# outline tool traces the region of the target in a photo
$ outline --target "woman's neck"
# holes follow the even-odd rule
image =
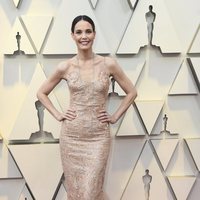
[[[85,61],[88,60],[93,59],[94,55],[95,54],[91,51],[79,51],[77,55],[78,59],[81,60]]]

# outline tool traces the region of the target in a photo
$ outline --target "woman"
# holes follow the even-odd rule
[[[78,16],[73,20],[71,28],[71,35],[77,46],[77,55],[66,61],[59,64],[55,71],[43,84],[38,91],[37,96],[38,98],[46,108],[58,121],[62,121],[62,125],[60,139],[60,146],[62,163],[64,172],[66,189],[67,189],[68,200],[103,200],[104,196],[102,190],[106,165],[110,147],[110,137],[109,124],[115,123],[123,114],[133,102],[137,94],[135,88],[116,62],[111,58],[97,55],[93,52],[92,47],[96,32],[94,22],[87,16]],[[48,97],[49,94],[62,79],[66,80],[70,91],[70,105],[68,109],[65,113],[60,113],[53,105]],[[106,101],[110,82],[109,77],[113,77],[127,94],[119,107],[114,114],[110,115],[106,112]]]

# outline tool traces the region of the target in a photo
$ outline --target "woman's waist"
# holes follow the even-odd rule
[[[109,123],[105,122],[104,123],[99,120],[96,114],[91,114],[93,113],[87,114],[78,113],[75,119],[74,119],[70,121],[66,120],[65,119],[64,124],[66,124],[66,128],[71,132],[83,132],[88,131],[88,130],[93,132],[109,130]]]
[[[69,107],[71,109],[77,111],[83,111],[88,112],[86,111],[90,112],[94,111],[95,112],[99,112],[99,111],[104,109],[104,110],[106,109],[106,105],[105,103],[99,104],[87,104],[73,103],[74,104],[70,104]]]
[[[97,119],[98,115],[99,115],[101,110],[105,110],[106,109],[105,106],[100,105],[98,106],[73,106],[69,108],[73,110],[74,110],[76,114],[76,118],[82,120],[80,119],[85,119],[89,120],[93,119]]]

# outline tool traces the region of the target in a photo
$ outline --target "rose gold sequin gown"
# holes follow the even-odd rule
[[[110,148],[110,132],[108,123],[102,123],[96,118],[100,109],[105,109],[107,96],[109,87],[109,77],[105,71],[99,71],[97,78],[93,81],[85,81],[81,80],[80,72],[75,70],[66,77],[70,92],[70,107],[76,110],[77,117],[71,121],[65,120],[62,125],[60,141],[61,156],[65,179],[65,184],[67,192],[68,200],[103,200],[104,198],[103,189],[102,191],[103,186],[105,170]]]

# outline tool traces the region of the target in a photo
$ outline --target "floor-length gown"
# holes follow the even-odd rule
[[[71,121],[65,120],[62,125],[60,140],[61,157],[65,179],[65,185],[67,190],[68,200],[104,200],[103,186],[105,171],[110,148],[110,135],[109,124],[100,122],[97,118],[100,109],[106,109],[106,100],[110,83],[108,75],[103,67],[101,68],[103,69],[97,70],[98,74],[94,80],[88,81],[83,81],[79,70],[75,69],[67,75],[67,81],[70,92],[70,108],[76,110],[77,117]]]

